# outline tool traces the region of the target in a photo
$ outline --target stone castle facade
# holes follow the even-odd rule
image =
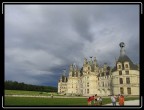
[[[139,65],[135,65],[125,53],[125,48],[124,50],[125,45],[122,41],[120,44],[121,49],[119,58],[115,61],[115,67],[111,68],[106,63],[102,66],[104,67],[99,67],[99,66],[95,57],[89,61],[85,58],[84,61],[83,66],[80,70],[78,67],[78,66],[71,64],[69,70],[69,74],[68,76],[64,75],[63,74],[58,82],[58,94],[75,95],[90,96],[96,94],[97,94],[100,96],[107,96],[113,94],[118,95],[116,94],[131,95],[139,95],[139,90],[140,86],[139,82]]]

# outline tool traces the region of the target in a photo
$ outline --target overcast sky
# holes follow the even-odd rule
[[[60,77],[62,73],[64,68],[68,69],[69,65],[73,63],[78,64],[81,68],[85,56],[88,60],[90,56],[96,57],[99,65],[103,65],[105,62],[112,67],[114,66],[115,62],[115,57],[118,58],[120,54],[120,50],[119,43],[124,41],[125,45],[126,53],[129,57],[134,63],[139,63],[139,5],[5,5],[5,80],[10,80],[32,84],[40,85],[57,86],[57,82]]]

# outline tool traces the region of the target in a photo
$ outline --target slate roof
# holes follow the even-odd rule
[[[118,60],[117,61],[117,62],[121,62],[122,63],[122,67],[124,70],[124,63],[125,61],[129,62],[130,68],[132,70],[138,70],[138,66],[134,64],[133,63],[127,55],[122,55],[124,56],[120,56]],[[112,73],[113,72],[117,70],[116,66],[112,69]]]

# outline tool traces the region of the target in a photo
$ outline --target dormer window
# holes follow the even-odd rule
[[[117,66],[120,68],[118,69],[121,69],[121,65]]]
[[[128,64],[125,64],[125,68],[128,68]]]
[[[119,62],[118,61],[117,68],[119,70],[123,69],[122,68],[122,64]]]
[[[130,68],[129,65],[130,67],[129,63],[130,62],[125,62],[124,65],[125,69],[129,69]]]

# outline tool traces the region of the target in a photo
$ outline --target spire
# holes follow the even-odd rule
[[[97,61],[95,56],[94,59],[94,65],[97,66]]]
[[[63,76],[66,76],[66,69],[63,69]]]
[[[90,63],[92,66],[92,56],[90,56],[91,60]]]
[[[104,64],[103,68],[105,72],[107,69],[107,63],[104,63]]]
[[[70,67],[70,71],[73,71],[73,64],[71,64]]]
[[[76,63],[74,61],[73,66],[74,70],[76,67]]]
[[[121,42],[119,45],[121,49],[120,52],[120,56],[124,56],[125,54],[125,48],[124,50],[125,45],[124,42]]]
[[[84,58],[84,65],[88,63],[86,58]]]

